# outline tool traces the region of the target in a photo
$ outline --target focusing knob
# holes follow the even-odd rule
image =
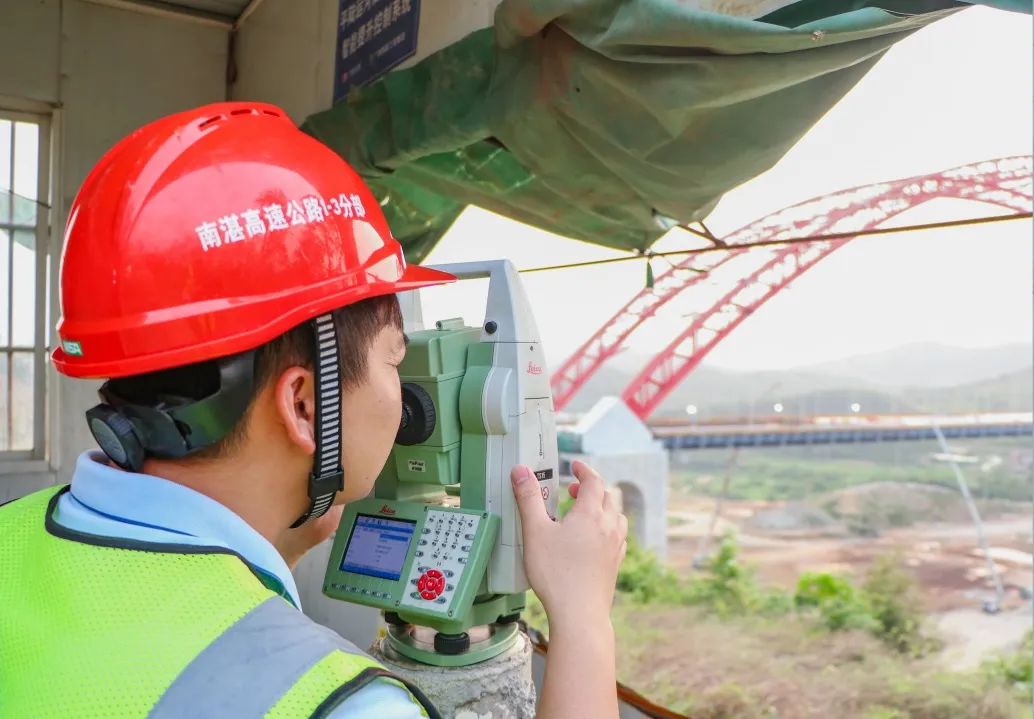
[[[91,433],[102,451],[115,463],[126,470],[139,471],[143,464],[145,456],[145,450],[131,421],[109,405],[101,404],[87,411],[86,415]]]
[[[407,446],[419,444],[427,440],[431,435],[436,425],[436,411],[432,397],[419,385],[407,382],[402,384],[402,415],[399,430],[396,439],[397,444]]]
[[[468,651],[470,647],[470,641],[469,636],[465,631],[457,634],[449,634],[438,632],[434,638],[434,648],[437,653],[445,655],[457,655],[462,654]]]

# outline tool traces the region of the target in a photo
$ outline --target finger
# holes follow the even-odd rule
[[[618,514],[618,527],[619,535],[627,544],[628,528],[628,520],[625,514]]]
[[[551,523],[541,492],[539,485],[531,469],[523,465],[517,465],[511,472],[511,480],[518,509],[525,532],[540,525],[544,522]]]
[[[627,553],[628,545],[627,541],[622,543],[619,552],[619,566],[624,559]]]
[[[617,501],[612,490],[608,489],[605,489],[603,503],[602,505],[604,510],[608,512],[617,511]]]
[[[579,483],[576,481],[572,481],[568,486],[568,492],[570,496],[575,499],[577,498],[579,490]]]
[[[592,506],[602,506],[605,493],[605,486],[603,480],[596,471],[581,461],[574,461],[572,465],[572,472],[580,483],[578,504],[586,504]]]

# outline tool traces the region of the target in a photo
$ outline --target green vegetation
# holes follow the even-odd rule
[[[863,605],[876,623],[875,634],[899,652],[922,654],[940,645],[921,633],[922,615],[920,609],[922,605],[915,583],[903,569],[902,558],[898,555],[883,555],[876,558],[869,569],[861,591]]]
[[[851,487],[877,482],[915,483],[955,490],[957,486],[950,466],[927,462],[928,455],[937,449],[928,443],[896,444],[856,447],[781,448],[777,450],[745,450],[740,453],[736,469],[729,486],[729,498],[755,501],[800,500]],[[1013,471],[1007,462],[985,469],[976,464],[966,468],[967,482],[977,498],[1030,501],[1031,481],[1030,473]],[[728,462],[728,452],[708,450],[692,452],[690,469],[673,468],[672,483],[674,488],[691,493],[715,496],[721,489],[721,478]],[[1029,442],[1009,439],[966,442],[961,445],[975,456],[1003,455],[1007,458],[1013,450],[1029,449]]]
[[[692,578],[684,585],[683,602],[701,607],[719,616],[728,616],[748,614],[757,614],[769,616],[786,614],[792,607],[792,602],[784,592],[764,588],[757,582],[752,570],[738,560],[738,548],[733,537],[727,534],[722,539],[715,554],[708,562],[701,574]]]
[[[824,627],[832,631],[851,629],[858,629],[874,633],[878,632],[878,624],[863,599],[848,580],[826,573],[805,573],[800,576],[794,599],[795,606],[802,611],[812,610],[817,613]]]
[[[939,645],[922,631],[922,616],[914,584],[896,555],[878,557],[859,586],[846,578],[824,573],[803,573],[793,594],[760,586],[751,570],[738,559],[736,542],[727,534],[704,569],[688,579],[679,577],[648,551],[631,544],[617,581],[618,592],[612,617],[619,646],[619,678],[658,703],[698,719],[761,719],[833,716],[849,719],[1016,719],[1027,715],[1031,694],[1031,636],[1016,653],[989,660],[976,672],[945,672],[937,666],[931,654]],[[526,618],[530,624],[548,632],[542,607],[531,594]]]
[[[752,572],[738,561],[736,543],[730,536],[725,536],[702,574],[685,581],[666,566],[651,552],[630,541],[627,555],[619,571],[616,588],[630,600],[641,604],[663,603],[699,606],[719,616],[729,616],[747,614],[783,614],[792,609],[792,599],[784,593],[764,589],[756,582]]]
[[[626,555],[618,574],[616,589],[637,603],[648,603],[658,601],[680,603],[683,597],[682,581],[673,571],[668,568],[651,552],[639,546],[630,536]]]
[[[793,604],[800,610],[814,613],[826,629],[833,631],[854,629],[868,632],[899,652],[919,656],[939,647],[938,643],[921,632],[922,618],[921,603],[912,579],[902,568],[900,556],[884,555],[876,558],[869,570],[861,589],[856,589],[847,578],[824,573],[805,573],[799,578]]]
[[[810,619],[795,612],[775,620],[762,616],[717,617],[697,607],[656,605],[644,612],[643,607],[621,596],[612,615],[619,646],[618,678],[654,701],[697,719],[809,719],[816,716],[849,719],[1016,719],[1029,716],[1029,708],[1006,680],[981,672],[945,672],[931,659],[917,659],[893,650],[865,632],[853,630],[830,632],[818,630]]]
[[[784,616],[792,612],[814,619],[818,626],[830,631],[863,630],[882,640],[890,647],[903,653],[921,655],[936,645],[921,633],[921,604],[912,580],[902,567],[900,557],[893,555],[880,557],[873,563],[861,588],[854,587],[849,579],[824,573],[805,573],[800,577],[795,595],[760,586],[750,568],[738,561],[738,548],[732,536],[726,535],[702,572],[688,580],[683,580],[648,551],[630,542],[628,555],[619,572],[617,587],[627,600],[639,604],[660,603],[694,606],[719,617],[746,616]]]
[[[1003,684],[1012,688],[1018,698],[1029,704],[1034,700],[1034,636],[1033,632],[1028,632],[1021,644],[1015,651],[1009,654],[994,657],[985,661],[982,666],[982,671],[990,683]]]

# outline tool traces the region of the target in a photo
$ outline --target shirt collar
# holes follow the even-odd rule
[[[197,539],[206,545],[223,547],[239,554],[248,562],[280,582],[295,605],[300,607],[298,592],[293,576],[282,557],[272,544],[233,511],[208,496],[182,485],[156,476],[126,471],[110,466],[101,452],[86,452],[79,457],[69,490],[73,497],[89,509],[119,523],[147,527]]]

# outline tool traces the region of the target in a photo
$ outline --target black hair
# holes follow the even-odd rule
[[[226,456],[237,450],[247,437],[248,418],[255,398],[270,383],[292,366],[313,367],[313,339],[311,325],[307,321],[257,348],[254,355],[254,379],[251,398],[247,407],[230,431],[213,444],[188,455],[192,459],[212,459]],[[369,346],[385,326],[394,326],[401,330],[403,322],[399,303],[395,295],[390,294],[366,299],[335,310],[333,314],[339,338],[341,379],[345,391],[360,384],[367,376]],[[207,397],[219,389],[220,374],[214,361],[204,362],[144,374],[110,380],[108,384],[118,396],[131,403],[146,406],[187,402]]]

